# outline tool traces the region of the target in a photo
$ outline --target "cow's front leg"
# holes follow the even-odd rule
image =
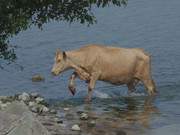
[[[75,84],[75,80],[77,76],[77,73],[75,71],[71,76],[69,80],[69,82],[68,87],[70,91],[72,94],[73,95],[75,95],[76,91]]]
[[[92,74],[89,81],[88,90],[88,95],[87,95],[85,100],[86,102],[90,102],[92,97],[93,90],[95,87],[96,81],[98,80],[100,73],[98,72],[94,72],[96,73],[92,73]]]

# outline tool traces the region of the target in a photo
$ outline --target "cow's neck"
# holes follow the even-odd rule
[[[83,58],[79,52],[73,51],[67,51],[66,54],[68,58],[69,62],[69,66],[72,68],[76,68],[74,69],[79,68],[83,67],[82,62],[83,64]]]

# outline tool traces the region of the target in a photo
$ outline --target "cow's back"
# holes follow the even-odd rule
[[[130,80],[133,76],[136,69],[136,67],[140,61],[143,61],[146,56],[143,50],[141,49],[120,48],[114,47],[109,47],[98,45],[88,45],[78,50],[83,54],[85,61],[84,59],[83,67],[89,71],[89,73],[94,72],[101,72],[100,79],[99,77],[100,80],[109,81],[113,83],[125,83]]]

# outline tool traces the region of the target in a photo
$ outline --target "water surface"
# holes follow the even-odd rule
[[[152,73],[157,85],[159,95],[155,100],[151,101],[150,107],[146,104],[147,96],[140,93],[144,92],[144,88],[140,85],[138,88],[138,93],[131,97],[127,97],[127,88],[123,86],[113,86],[109,84],[101,82],[98,82],[95,89],[93,105],[98,112],[98,107],[108,109],[114,117],[123,118],[131,117],[135,122],[134,126],[139,126],[146,129],[142,134],[171,134],[175,135],[179,133],[180,121],[180,60],[180,8],[180,1],[176,0],[169,1],[167,0],[147,0],[143,1],[139,0],[129,1],[127,8],[122,8],[110,7],[102,9],[95,9],[95,13],[97,17],[98,23],[89,27],[75,23],[70,25],[62,22],[61,23],[53,22],[45,25],[43,31],[41,31],[34,27],[26,31],[22,32],[17,36],[11,39],[11,43],[17,45],[18,47],[16,51],[18,59],[15,63],[9,66],[5,66],[5,69],[0,71],[0,95],[10,95],[24,91],[29,92],[36,91],[40,93],[48,99],[53,100],[64,100],[73,102],[79,105],[83,105],[83,98],[87,91],[87,87],[85,83],[77,79],[77,95],[73,98],[67,90],[68,79],[72,71],[65,72],[60,77],[52,77],[50,73],[51,68],[54,61],[53,60],[56,48],[59,48],[65,51],[81,47],[87,44],[95,43],[100,44],[109,45],[117,47],[136,47],[143,48],[152,55]],[[38,73],[42,74],[45,78],[45,82],[35,83],[31,82],[31,77]],[[142,116],[144,120],[148,120],[148,123],[138,125],[139,121],[142,122]]]

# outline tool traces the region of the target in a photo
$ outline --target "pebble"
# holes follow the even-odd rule
[[[32,78],[32,81],[34,82],[38,82],[46,80],[45,79],[42,75],[36,74],[38,75],[34,75]]]
[[[31,100],[28,104],[30,108],[31,107],[35,106],[36,103],[32,101]]]
[[[93,120],[89,122],[88,123],[89,128],[90,127],[94,127],[96,124],[97,123]]]
[[[64,111],[69,111],[71,109],[67,108],[64,108]]]
[[[55,114],[58,112],[54,109],[52,109],[51,108],[50,113]]]
[[[80,117],[81,120],[87,120],[88,119],[88,115],[86,113],[82,113]]]
[[[40,97],[37,97],[35,100],[37,104],[38,102],[38,104],[44,101],[44,99]]]
[[[60,123],[59,126],[64,127],[66,127],[66,125],[62,123]]]
[[[5,104],[0,104],[0,107],[3,108],[3,109],[7,107],[7,104],[3,103]]]
[[[49,108],[48,108],[45,106],[42,107],[42,112],[46,112],[44,113],[49,112]]]
[[[81,130],[79,126],[80,125],[74,124],[76,125],[73,125],[71,129],[74,131],[80,131]]]
[[[63,120],[58,119],[60,118],[55,117],[54,120],[57,124],[58,123],[62,124],[63,122]]]
[[[38,113],[38,108],[35,106],[34,105],[31,109],[32,112],[37,113]]]

